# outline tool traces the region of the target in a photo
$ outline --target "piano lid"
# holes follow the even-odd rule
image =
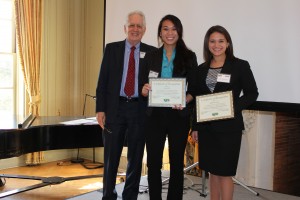
[[[0,116],[0,130],[6,130],[21,129],[25,129],[31,127],[38,126],[53,125],[57,125],[61,124],[62,126],[61,122],[64,122],[72,120],[87,119],[89,119],[83,116],[41,116],[37,117],[31,114],[30,115],[24,116],[16,116],[18,115],[10,116]]]

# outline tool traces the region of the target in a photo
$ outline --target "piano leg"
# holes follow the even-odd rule
[[[0,187],[4,186],[5,184],[5,180],[0,178]]]
[[[44,177],[34,176],[18,175],[0,174],[0,179],[2,183],[2,177],[5,178],[16,178],[23,179],[38,180],[42,181],[42,183],[36,184],[22,188],[12,190],[1,193],[0,194],[0,198],[2,198],[16,194],[27,191],[43,187],[49,185],[59,184],[64,182],[67,181],[77,180],[91,178],[103,177],[103,175],[102,174],[96,175],[79,176],[71,177]],[[4,181],[3,186],[5,183]]]

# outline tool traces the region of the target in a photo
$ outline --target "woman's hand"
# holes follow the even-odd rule
[[[188,94],[186,96],[186,104],[190,103],[193,99],[192,95]],[[182,110],[183,108],[181,104],[177,105],[175,105],[171,108],[173,109]]]
[[[148,97],[149,93],[149,92],[151,89],[151,88],[150,84],[147,83],[143,86],[141,94],[145,97]]]
[[[175,105],[171,108],[174,109],[179,110],[183,110],[183,108],[181,104],[177,105]]]
[[[191,135],[194,142],[198,142],[198,131],[192,131]]]
[[[194,98],[193,97],[191,94],[187,94],[186,97],[186,104],[191,103],[189,102],[193,101]]]

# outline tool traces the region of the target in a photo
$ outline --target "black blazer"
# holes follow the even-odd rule
[[[232,60],[226,59],[223,67],[221,73],[232,75],[229,83],[217,82],[213,93],[228,91],[232,90],[233,94],[234,112],[236,118],[231,119],[208,122],[196,123],[196,117],[194,116],[193,130],[203,130],[207,126],[212,126],[210,127],[217,131],[243,130],[244,126],[242,114],[242,110],[245,109],[253,103],[255,102],[258,96],[258,91],[256,83],[253,74],[247,61],[236,58]],[[194,98],[199,95],[212,94],[206,84],[206,79],[209,69],[210,63],[203,63],[196,68],[193,72],[189,83],[190,85],[190,92]],[[239,95],[243,92],[242,96]]]
[[[115,120],[117,114],[122,78],[124,62],[125,46],[125,39],[124,41],[114,42],[106,45],[99,76],[96,92],[96,112],[106,112],[106,122],[111,123]],[[156,49],[155,47],[142,43],[140,45],[140,52],[148,52]],[[144,58],[139,57],[139,83],[140,79],[141,70],[144,66]],[[141,109],[145,109],[145,102],[139,97],[140,107]],[[137,90],[140,91],[140,89]]]
[[[152,71],[159,73],[157,78],[161,77],[162,66],[163,56],[163,46],[155,51],[149,52],[145,57],[145,68],[143,68],[141,86],[138,88],[142,88],[142,87],[145,83],[149,83],[149,72]],[[197,62],[196,54],[195,53],[191,51],[191,58],[187,64],[189,66],[185,66],[187,70],[187,71],[178,72],[180,71],[176,69],[176,66],[174,66],[173,73],[173,78],[186,78],[187,82],[189,73],[190,75],[189,71],[191,71],[193,67],[195,67],[198,65]],[[190,105],[187,105],[187,107],[180,111],[177,112],[179,112],[181,116],[186,116],[191,113]],[[149,117],[152,113],[153,107],[148,107],[146,113]]]

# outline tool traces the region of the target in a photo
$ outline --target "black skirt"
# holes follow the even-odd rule
[[[205,171],[215,175],[224,176],[235,176],[237,168],[240,150],[241,142],[242,131],[226,132],[215,132],[212,128],[208,128],[204,131],[198,131],[198,136],[199,158],[199,167]]]

